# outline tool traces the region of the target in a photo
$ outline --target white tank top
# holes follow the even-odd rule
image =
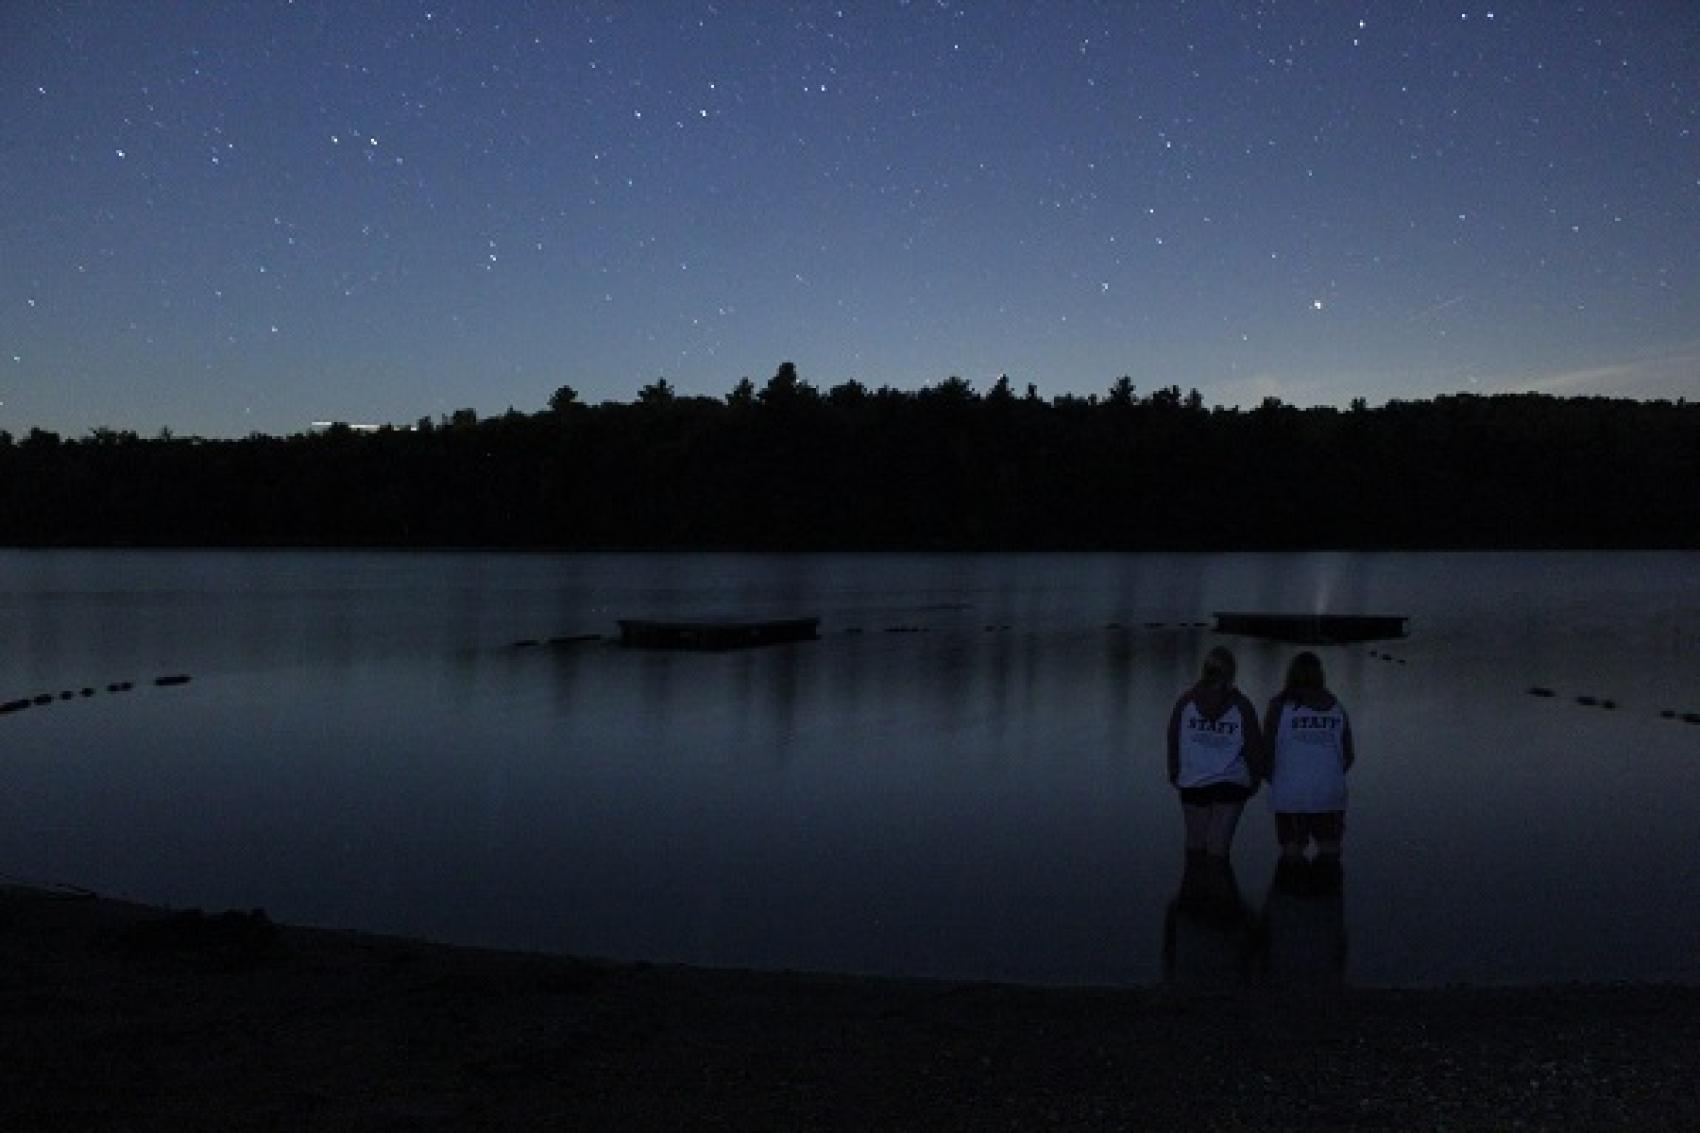
[[[1347,715],[1338,700],[1325,712],[1291,701],[1283,702],[1274,735],[1269,738],[1274,757],[1270,791],[1271,806],[1276,812],[1321,813],[1345,810],[1347,794],[1343,741]]]
[[[1245,729],[1240,705],[1235,702],[1213,721],[1200,712],[1195,702],[1189,701],[1183,710],[1180,725],[1178,786],[1184,789],[1225,782],[1248,786],[1252,783],[1249,767],[1244,757]]]

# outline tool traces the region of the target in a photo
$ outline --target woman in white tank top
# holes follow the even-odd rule
[[[1341,852],[1347,796],[1347,773],[1356,759],[1348,715],[1338,698],[1327,689],[1321,660],[1313,653],[1302,652],[1290,662],[1284,690],[1270,701],[1263,724],[1270,755],[1270,797],[1284,862],[1302,862],[1309,841],[1316,841],[1318,863],[1336,864]]]
[[[1198,682],[1178,698],[1170,717],[1167,735],[1168,777],[1180,794],[1185,824],[1187,853],[1226,860],[1245,802],[1255,793],[1262,756],[1262,740],[1254,706],[1233,684],[1236,661],[1228,650],[1218,647],[1207,653]]]

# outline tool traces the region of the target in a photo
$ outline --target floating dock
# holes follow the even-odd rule
[[[764,646],[819,639],[819,617],[773,620],[718,620],[674,621],[618,619],[622,646],[636,648],[715,651]]]
[[[1249,613],[1240,612],[1216,612],[1215,632],[1306,644],[1343,644],[1405,637],[1407,616],[1399,615]]]

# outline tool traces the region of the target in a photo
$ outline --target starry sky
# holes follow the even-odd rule
[[[918,388],[957,374],[984,391],[1000,373],[1045,395],[1100,392],[1125,373],[1139,388],[1198,387],[1208,404],[1254,405],[1270,394],[1303,406],[1521,389],[1631,397],[1700,397],[1700,3],[1671,2],[1149,2],[890,0],[826,3],[642,0],[615,3],[5,0],[0,14],[0,429],[83,434],[94,426],[212,436],[299,432],[315,420],[403,424],[459,409],[537,411],[563,383],[589,402],[626,401],[661,376],[683,393],[723,396],[746,374],[760,384],[786,359],[811,383]]]

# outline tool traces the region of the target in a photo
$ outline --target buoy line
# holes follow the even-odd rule
[[[95,686],[90,685],[61,691],[57,693],[42,693],[32,696],[0,702],[0,715],[17,713],[33,706],[47,706],[55,703],[97,697],[99,689]],[[189,684],[193,678],[187,674],[169,674],[154,678],[152,683],[158,687],[174,687]],[[131,691],[136,687],[134,681],[119,681],[106,684],[103,690],[110,695]]]

